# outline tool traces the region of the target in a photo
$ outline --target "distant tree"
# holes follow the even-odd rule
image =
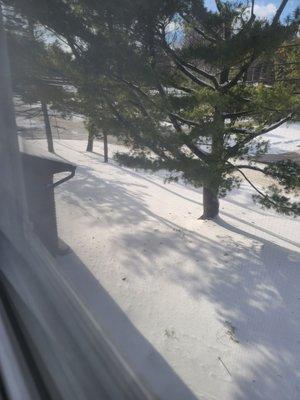
[[[88,138],[86,150],[88,152],[93,152],[93,146],[95,134],[95,127],[91,120],[86,120],[85,125],[87,129],[88,133]]]
[[[70,94],[65,89],[65,84],[60,72],[54,62],[51,46],[44,43],[39,37],[40,33],[36,31],[33,23],[23,18],[17,16],[11,9],[6,12],[6,28],[8,32],[8,39],[14,92],[18,95],[25,104],[40,104],[40,111],[43,116],[47,143],[49,152],[54,152],[53,140],[50,120],[49,115],[49,105],[55,110],[65,114],[70,102]],[[35,106],[32,114],[36,116],[39,112]]]
[[[275,80],[278,81],[292,83],[295,87],[298,94],[300,94],[300,39],[296,34],[295,37],[290,41],[285,42],[278,50],[275,55],[273,60],[274,68]]]
[[[88,137],[86,151],[93,152],[94,138],[103,139],[104,162],[108,162],[108,142],[107,138],[108,134],[113,127],[110,122],[113,117],[111,108],[107,106],[106,99],[107,90],[112,93],[113,88],[110,82],[108,90],[108,78],[94,71],[94,65],[87,58],[87,54],[76,52],[72,52],[71,47],[67,49],[56,43],[48,47],[48,51],[51,50],[51,63],[60,74],[60,78],[66,81],[72,93],[72,102],[67,103],[70,110],[85,117],[85,126],[88,132]],[[95,60],[100,63],[95,55],[92,56]],[[92,57],[90,53],[88,57]]]
[[[86,151],[88,152],[92,152],[95,138],[103,140],[103,146],[104,162],[108,163],[108,134],[109,132],[113,133],[113,128],[114,124],[113,120],[114,116],[110,107],[108,106],[106,98],[106,92],[113,90],[111,84],[109,90],[107,87],[107,79],[91,75],[90,71],[86,69],[85,64],[82,64],[80,60],[70,58],[66,60],[65,54],[61,54],[63,60],[62,64],[67,67],[65,73],[71,83],[76,90],[75,100],[78,113],[84,115],[86,119],[85,126],[88,132],[88,137]]]

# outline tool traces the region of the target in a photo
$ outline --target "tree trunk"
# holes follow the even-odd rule
[[[95,133],[90,130],[89,131],[87,146],[86,151],[88,152],[92,152],[93,150],[94,134]]]
[[[54,153],[54,149],[52,133],[49,116],[48,111],[47,103],[41,101],[41,106],[44,119],[45,128],[47,143],[49,152]]]
[[[219,201],[218,197],[212,190],[207,187],[203,187],[203,214],[200,218],[200,219],[207,220],[212,219],[218,216],[219,212]]]
[[[104,153],[104,162],[107,163],[108,163],[108,147],[107,134],[105,133],[103,133],[103,137]]]

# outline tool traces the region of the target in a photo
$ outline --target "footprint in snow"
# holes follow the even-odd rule
[[[171,328],[172,329],[165,329],[164,333],[164,337],[165,336],[170,339],[174,339],[178,340],[177,336],[176,338],[175,330]]]

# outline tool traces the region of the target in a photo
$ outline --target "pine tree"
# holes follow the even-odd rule
[[[37,116],[40,112],[43,116],[48,149],[49,152],[54,152],[52,132],[49,114],[49,104],[52,109],[62,113],[66,112],[70,98],[70,94],[64,89],[64,82],[59,71],[53,61],[53,54],[51,50],[51,46],[44,43],[39,37],[40,33],[35,31],[34,25],[32,21],[19,17],[11,10],[6,9],[6,27],[8,34],[8,41],[10,52],[10,59],[14,92],[19,96],[23,103],[33,105],[40,105],[32,107],[32,115]]]
[[[113,91],[112,87],[108,88],[106,83],[107,79],[92,75],[91,71],[87,70],[85,64],[78,63],[78,60],[66,59],[62,53],[63,63],[66,68],[65,71],[65,75],[76,90],[75,100],[77,112],[86,117],[85,126],[88,132],[88,137],[86,151],[88,152],[92,152],[95,138],[103,140],[103,148],[104,162],[108,163],[108,133],[113,133],[114,125],[112,110],[109,107],[107,103],[106,93]]]
[[[204,209],[202,218],[208,219],[216,217],[219,211],[219,199],[241,183],[237,173],[254,187],[258,194],[256,198],[263,206],[275,208],[279,212],[294,215],[299,214],[299,205],[287,197],[288,192],[299,186],[299,166],[291,161],[278,163],[264,168],[255,163],[256,157],[267,151],[268,147],[262,136],[287,122],[297,119],[299,112],[299,97],[295,79],[287,81],[276,79],[272,83],[248,81],[249,71],[258,63],[271,61],[284,44],[294,37],[298,27],[299,10],[284,23],[280,20],[288,0],[282,0],[272,20],[258,20],[255,15],[254,0],[248,5],[227,1],[216,0],[217,12],[209,11],[201,0],[162,0],[145,1],[127,0],[121,3],[117,0],[106,2],[91,2],[87,0],[79,0],[75,3],[60,1],[42,3],[36,0],[7,0],[20,10],[65,39],[73,53],[74,58],[88,76],[90,88],[86,91],[92,98],[94,108],[100,116],[99,123],[108,128],[110,133],[121,135],[124,142],[132,147],[132,154],[118,154],[117,159],[124,164],[154,170],[163,168],[171,171],[170,179],[176,179],[180,176],[197,187],[202,186]],[[254,169],[275,179],[280,185],[270,187],[266,193],[255,187],[245,173],[246,169]]]
[[[154,85],[144,90],[148,114],[142,128],[135,119],[130,122],[141,133],[132,136],[135,149],[134,155],[120,154],[116,157],[122,164],[156,170],[162,168],[179,173],[187,181],[197,186],[203,186],[203,219],[215,218],[219,212],[219,197],[225,196],[232,188],[238,186],[241,180],[236,173],[248,181],[258,194],[253,198],[267,208],[273,208],[280,212],[293,215],[299,214],[300,206],[285,195],[299,185],[299,165],[291,161],[281,162],[265,168],[260,167],[252,160],[269,149],[262,136],[287,122],[298,118],[300,101],[296,83],[297,79],[283,81],[278,79],[271,84],[249,82],[247,78],[249,71],[258,60],[271,61],[284,43],[294,37],[298,27],[298,11],[283,24],[279,21],[287,1],[282,1],[272,21],[256,19],[254,12],[254,0],[250,8],[231,2],[216,1],[217,11],[213,12],[206,9],[200,0],[180,2],[174,13],[167,14],[160,2],[148,12],[141,9],[141,41],[147,53],[147,59]],[[271,185],[265,193],[256,187],[243,171],[251,168],[273,178],[281,185]],[[176,34],[168,32],[168,26],[177,24],[179,28]],[[178,174],[174,177],[169,179],[178,179]]]

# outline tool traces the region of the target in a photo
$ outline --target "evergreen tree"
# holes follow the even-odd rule
[[[185,180],[197,186],[203,186],[204,219],[215,218],[219,212],[219,198],[241,182],[236,171],[258,192],[254,199],[264,206],[291,215],[299,214],[300,206],[285,195],[299,185],[299,165],[291,161],[282,162],[261,169],[254,161],[257,156],[267,151],[268,147],[262,136],[285,123],[298,119],[300,103],[296,85],[297,78],[290,80],[275,79],[272,85],[262,83],[249,82],[247,78],[249,71],[258,60],[273,60],[281,46],[295,36],[298,26],[298,11],[283,24],[279,21],[287,1],[282,1],[272,21],[256,19],[254,12],[254,0],[250,9],[239,3],[216,1],[217,11],[213,12],[206,9],[201,0],[178,2],[175,12],[167,14],[168,9],[158,2],[149,10],[142,8],[140,22],[141,41],[146,50],[154,85],[144,92],[147,98],[147,121],[142,128],[135,120],[131,121],[139,132],[136,137],[130,135],[137,147],[132,155],[120,154],[116,157],[122,164],[156,170],[162,168],[180,173]],[[265,193],[254,186],[245,173],[245,169],[253,169],[274,178],[280,185],[271,185]],[[170,25],[179,25],[177,35],[167,30]],[[178,174],[174,177],[169,179],[178,179]]]
[[[49,112],[49,104],[52,109],[65,114],[70,104],[70,94],[64,88],[65,83],[61,75],[61,71],[57,67],[54,62],[51,46],[46,44],[39,38],[40,32],[36,32],[34,25],[32,22],[18,16],[11,10],[6,9],[6,28],[8,32],[8,41],[10,53],[10,59],[14,92],[20,97],[23,103],[33,105],[40,104],[39,107],[33,106],[31,112],[36,117],[40,112],[43,116],[47,143],[49,152],[54,152],[52,133]]]
[[[155,170],[163,168],[171,172],[170,179],[177,179],[180,175],[187,181],[197,186],[203,186],[204,219],[214,218],[219,213],[219,199],[240,183],[237,172],[253,186],[258,193],[256,200],[266,207],[271,207],[280,212],[295,215],[299,213],[299,205],[287,197],[282,188],[287,192],[299,186],[299,166],[291,161],[279,163],[263,168],[252,160],[269,149],[262,136],[287,122],[295,120],[299,114],[299,100],[295,80],[284,81],[277,79],[271,84],[253,82],[248,79],[250,69],[258,62],[271,60],[283,45],[295,36],[298,26],[298,9],[284,24],[280,20],[288,0],[282,0],[272,21],[256,19],[253,0],[250,6],[228,1],[216,0],[217,12],[209,11],[201,0],[144,0],[108,1],[92,2],[85,0],[70,2],[59,0],[48,2],[33,0],[6,0],[18,9],[65,39],[73,53],[73,57],[89,77],[90,85],[98,89],[93,97],[94,107],[101,116],[100,122],[107,125],[111,133],[121,134],[124,142],[132,147],[132,154],[118,154],[117,159],[124,164]],[[265,194],[253,185],[245,173],[246,169],[254,169],[275,179],[281,185],[270,187]],[[174,32],[174,26],[179,28]]]
[[[88,137],[86,151],[91,153],[93,149],[94,138],[103,139],[103,144],[104,162],[108,162],[108,134],[114,130],[114,125],[112,112],[107,103],[106,94],[110,93],[114,90],[112,84],[108,85],[108,80],[104,77],[94,73],[87,67],[85,58],[81,59],[78,55],[75,59],[68,53],[63,52],[60,48],[56,48],[55,57],[70,85],[71,84],[75,91],[73,109],[78,113],[86,117],[85,126],[88,132]]]

